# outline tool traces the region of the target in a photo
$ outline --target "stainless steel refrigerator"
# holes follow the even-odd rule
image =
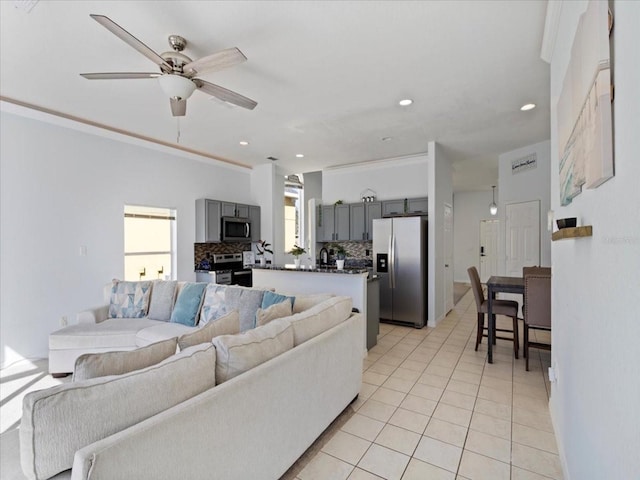
[[[374,271],[380,278],[380,321],[402,324],[422,328],[427,322],[427,220],[422,217],[400,217],[373,220],[373,239]]]

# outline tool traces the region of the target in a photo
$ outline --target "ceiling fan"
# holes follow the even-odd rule
[[[196,75],[205,71],[216,71],[236,65],[247,60],[243,53],[235,47],[217,52],[194,61],[185,55],[181,53],[188,43],[183,37],[176,35],[170,35],[168,39],[173,51],[158,54],[106,16],[102,15],[90,14],[91,17],[119,38],[158,65],[160,72],[147,73],[143,72],[84,73],[79,75],[90,80],[119,79],[140,79],[157,78],[163,91],[169,96],[172,116],[184,116],[186,112],[186,101],[196,89],[200,90],[228,103],[252,110],[257,106],[257,102],[225,88],[195,77]]]

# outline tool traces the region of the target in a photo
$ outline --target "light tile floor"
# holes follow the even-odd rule
[[[419,329],[381,324],[378,345],[371,349],[364,363],[363,384],[359,397],[351,406],[356,412],[324,442],[320,451],[312,457],[294,478],[301,480],[358,480],[401,479],[405,480],[488,479],[536,480],[563,478],[548,408],[549,385],[545,375],[550,359],[549,351],[531,350],[530,371],[526,373],[521,351],[519,361],[513,358],[511,343],[499,340],[494,352],[494,364],[486,363],[486,338],[475,353],[476,310],[472,295],[470,291],[436,328]],[[22,399],[27,392],[70,381],[70,377],[55,379],[48,375],[46,359],[32,362],[26,361],[4,368],[0,373],[0,434],[19,426]],[[509,328],[511,320],[498,318]]]
[[[363,480],[367,479],[438,480],[511,479],[515,480],[562,479],[562,472],[548,408],[549,385],[545,376],[551,357],[548,351],[531,350],[530,371],[526,373],[521,349],[519,360],[514,359],[511,342],[499,340],[494,352],[494,364],[486,363],[486,338],[475,352],[476,312],[473,296],[470,291],[436,328],[419,329],[381,324],[378,342],[364,362],[363,385],[358,399],[352,404],[355,414],[325,442],[322,448],[297,475],[298,480]],[[511,319],[499,318],[498,322],[510,327]]]

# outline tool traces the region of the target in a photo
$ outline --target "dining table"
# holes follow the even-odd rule
[[[495,336],[495,329],[496,327],[495,316],[492,311],[493,302],[497,293],[503,293],[524,294],[524,277],[496,276],[491,276],[486,282],[488,297],[488,362],[493,364],[493,340]]]

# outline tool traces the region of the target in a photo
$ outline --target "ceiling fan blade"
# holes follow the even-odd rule
[[[159,73],[153,73],[131,72],[116,72],[112,73],[85,73],[79,74],[84,78],[92,80],[101,79],[143,79],[156,78],[162,75]]]
[[[170,102],[172,114],[174,117],[179,116],[186,116],[186,109],[187,101],[182,99],[180,100],[174,98],[170,98]]]
[[[90,14],[91,17],[119,38],[158,65],[159,65],[162,71],[170,72],[172,69],[170,65],[158,54],[124,29],[104,15]]]
[[[205,71],[216,71],[236,65],[247,60],[246,56],[237,48],[233,47],[207,56],[186,64],[183,67],[183,72],[195,74]]]
[[[225,88],[194,77],[193,82],[196,84],[197,88],[221,100],[238,106],[252,110],[257,106],[257,102]]]

